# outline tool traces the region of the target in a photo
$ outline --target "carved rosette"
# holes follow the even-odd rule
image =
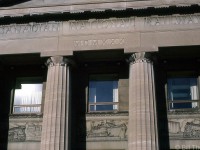
[[[140,53],[135,53],[131,55],[129,61],[131,61],[129,62],[133,64],[136,63],[144,63],[144,62],[148,63],[152,63],[151,59],[150,58],[150,53],[144,52],[138,52]]]

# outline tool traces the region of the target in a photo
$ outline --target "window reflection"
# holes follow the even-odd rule
[[[89,85],[89,110],[92,111],[106,111],[117,110],[118,108],[118,104],[116,104],[118,101],[118,82],[117,80],[106,78],[106,80],[104,76],[104,78],[98,77],[98,79],[93,78],[93,79],[90,80]]]
[[[21,89],[15,89],[14,102],[14,113],[37,113],[41,111],[41,107],[42,93],[42,84],[21,84]]]

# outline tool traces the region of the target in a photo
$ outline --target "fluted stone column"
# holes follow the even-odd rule
[[[142,53],[136,53],[131,56],[130,70],[129,79],[129,119],[128,146],[129,150],[158,150],[157,124],[155,93],[154,78],[153,65],[150,59],[149,58],[149,54],[144,52],[140,52]]]
[[[69,148],[68,138],[69,128],[68,129],[69,123],[68,119],[69,117],[69,69],[68,60],[65,58],[60,56],[56,56],[48,59],[47,63],[48,67],[47,81],[46,86],[45,100],[44,107],[43,120],[42,131],[41,146],[41,150],[68,150]]]

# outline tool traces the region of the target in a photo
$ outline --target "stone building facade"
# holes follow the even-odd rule
[[[199,107],[200,87],[200,4],[199,0],[73,0],[25,0],[21,1],[13,0],[0,0],[0,104],[0,150],[158,150],[181,149],[200,149],[200,111]]]

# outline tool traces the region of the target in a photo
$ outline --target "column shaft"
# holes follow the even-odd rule
[[[68,133],[68,129],[69,128],[65,129],[66,123],[68,124],[68,121],[64,121],[66,120],[66,114],[69,103],[67,96],[67,85],[69,81],[67,81],[67,75],[70,73],[66,72],[69,70],[68,67],[66,60],[62,57],[51,57],[48,61],[48,70],[46,87],[45,100],[44,107],[42,133],[41,146],[41,150],[64,150],[65,147],[68,147],[68,145],[65,145],[65,137]]]
[[[132,61],[130,65],[129,84],[129,127],[128,146],[129,150],[156,150],[158,149],[157,134],[157,123],[155,97],[154,75],[152,62],[147,58],[147,53],[137,53],[132,55],[133,59],[133,63]]]

